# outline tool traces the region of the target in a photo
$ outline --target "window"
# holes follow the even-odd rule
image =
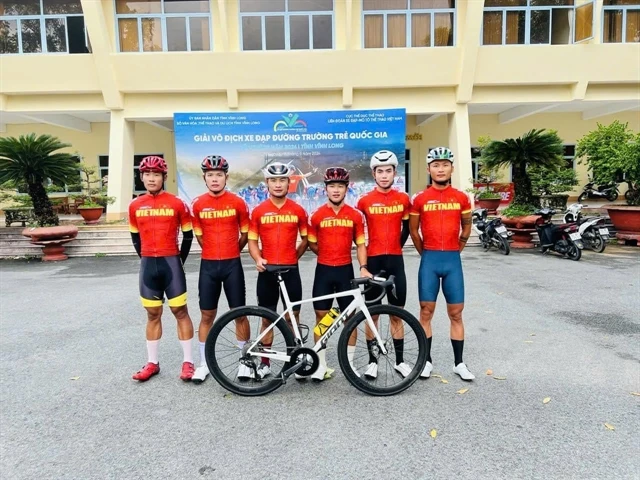
[[[210,0],[115,0],[117,27],[118,47],[120,52],[192,51],[211,51],[210,12]]]
[[[138,194],[146,192],[144,185],[140,177],[139,170],[139,164],[143,158],[149,155],[155,155],[164,158],[164,154],[152,153],[148,153],[150,154],[134,155],[133,184],[134,185],[133,192],[134,194]],[[101,155],[99,158],[99,166],[100,178],[102,179],[109,174],[109,155]],[[166,190],[166,181],[162,188]]]
[[[640,42],[640,0],[605,0],[603,10],[603,43],[635,43]]]
[[[578,7],[574,6],[574,0],[486,0],[483,18],[482,45],[547,44],[569,44],[587,40],[593,37],[593,14],[594,2],[589,2]]]
[[[564,167],[567,169],[575,170],[575,145],[564,145],[564,149],[563,156],[565,163]]]
[[[90,48],[84,22],[80,0],[0,0],[0,54],[66,53],[90,53]]]
[[[333,0],[240,0],[241,41],[243,50],[290,50],[333,49]]]
[[[474,182],[478,183],[479,179],[479,171],[481,167],[479,160],[481,153],[480,149],[476,147],[472,147],[471,150],[472,172]]]
[[[417,47],[454,46],[455,14],[455,0],[362,0],[363,12],[363,48],[394,48]]]

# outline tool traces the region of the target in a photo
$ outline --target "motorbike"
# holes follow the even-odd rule
[[[640,200],[640,187],[637,187],[631,182],[627,180],[623,182],[627,184],[627,190],[624,195],[627,202],[632,205],[637,204],[638,200]]]
[[[585,246],[598,253],[601,253],[605,250],[606,244],[610,237],[608,228],[604,227],[604,222],[605,218],[601,217],[582,217],[581,210],[585,205],[579,203],[575,203],[570,205],[564,215],[564,220],[565,224],[574,223],[578,224],[578,231],[581,235]]]
[[[494,245],[503,255],[509,255],[510,249],[509,239],[512,233],[507,231],[506,227],[502,224],[501,219],[497,217],[490,220],[487,219],[488,210],[485,208],[473,210],[472,218],[473,220],[472,225],[476,232],[483,247],[486,251]]]
[[[586,199],[591,199],[604,198],[610,201],[615,201],[618,197],[619,193],[618,190],[618,186],[615,182],[607,184],[601,185],[596,188],[594,182],[592,181],[584,185],[582,193],[578,196],[578,203],[582,203]]]
[[[576,223],[572,223],[556,225],[551,222],[552,216],[556,213],[554,209],[544,208],[533,213],[541,217],[536,223],[535,227],[539,237],[540,241],[541,252],[544,254],[550,251],[556,252],[566,258],[576,261],[580,260],[584,246],[583,242]]]

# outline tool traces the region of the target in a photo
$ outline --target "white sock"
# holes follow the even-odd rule
[[[243,348],[246,343],[246,341],[237,341],[239,349],[243,349]]]
[[[183,351],[183,362],[186,362],[193,363],[192,348],[192,339],[187,339],[189,340],[180,340],[180,343],[182,347]]]
[[[324,349],[318,352],[318,353],[320,364],[326,368],[327,368],[326,359],[326,349]]]
[[[159,363],[158,358],[158,348],[159,340],[147,340],[147,342],[148,362],[152,363],[157,364]]]
[[[205,366],[206,364],[205,353],[205,346],[206,342],[199,342],[200,356],[200,361],[202,366]]]
[[[347,354],[349,363],[353,366],[354,357],[355,353],[355,346],[349,346],[351,345],[347,346]]]

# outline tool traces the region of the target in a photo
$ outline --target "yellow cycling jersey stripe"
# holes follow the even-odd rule
[[[257,233],[250,231],[249,231],[248,235],[248,239],[257,241],[259,237]]]
[[[311,235],[308,236],[308,241],[313,243],[317,243],[317,238],[318,237]]]
[[[469,213],[473,210],[469,209],[467,210],[461,211],[461,214],[464,214]]]
[[[184,232],[191,231],[192,229],[192,225],[190,222],[187,224],[182,225],[181,230]]]
[[[147,299],[143,297],[141,297],[140,296],[143,307],[159,307],[163,305],[163,300],[151,299]]]
[[[170,307],[179,307],[183,306],[187,304],[187,294],[186,292],[176,297],[167,300]]]
[[[416,216],[420,216],[420,213],[411,212],[410,215]]]
[[[138,229],[135,227],[131,225],[129,227],[131,233],[139,233]]]
[[[203,234],[202,230],[201,229],[196,227],[196,228],[192,229],[194,230],[194,234],[198,236],[202,236]]]
[[[361,245],[365,244],[365,237],[363,236],[359,236],[361,237],[357,237],[355,241],[356,245]]]
[[[240,230],[241,233],[247,233],[249,231],[249,227],[247,226],[243,227],[241,227]]]
[[[407,214],[403,215],[402,220],[406,220],[408,219],[410,214],[409,213],[405,213]]]

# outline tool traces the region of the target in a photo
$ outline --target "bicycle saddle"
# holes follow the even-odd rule
[[[298,267],[298,265],[272,265],[267,264],[265,267],[267,272],[276,274],[280,273],[284,273],[290,270],[299,268]]]

